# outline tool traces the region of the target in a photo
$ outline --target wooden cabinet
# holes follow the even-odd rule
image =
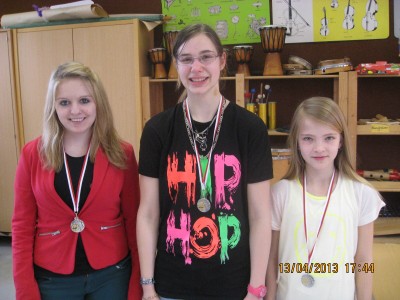
[[[14,77],[12,59],[11,34],[9,31],[0,31],[0,120],[0,173],[0,232],[11,232],[11,219],[13,208],[13,198],[14,176],[19,152],[18,139],[17,120],[15,100]]]
[[[153,32],[149,32],[143,23],[136,19],[128,20],[84,23],[68,25],[15,29],[8,31],[0,31],[0,106],[0,134],[1,138],[0,151],[0,232],[11,232],[11,219],[13,207],[13,196],[14,177],[20,149],[27,142],[39,136],[42,131],[42,122],[44,105],[48,82],[52,71],[60,64],[73,60],[81,62],[92,68],[100,77],[108,94],[116,127],[121,137],[134,145],[135,151],[139,153],[139,143],[143,125],[140,77],[150,74],[149,65],[147,61],[147,50],[153,47]]]
[[[397,88],[400,83],[400,76],[380,75],[359,75],[358,77],[356,72],[349,72],[351,87],[349,94],[349,112],[350,110],[349,126],[352,131],[353,148],[357,158],[354,165],[359,169],[366,170],[374,170],[390,168],[400,170],[400,162],[399,158],[400,148],[400,125],[380,124],[376,124],[358,125],[358,119],[373,119],[377,114],[381,114],[391,119],[400,119],[400,105],[398,92]],[[400,192],[400,181],[370,181],[380,192]]]
[[[261,85],[269,84],[272,90],[269,100],[277,102],[277,127],[289,126],[293,114],[295,109],[300,102],[311,96],[324,96],[332,98],[337,102],[344,112],[346,117],[348,113],[348,101],[349,79],[347,71],[334,75],[313,75],[291,76],[246,76],[237,73],[235,77],[225,77],[220,80],[226,87],[220,91],[228,99],[243,107],[245,106],[244,93],[255,88],[258,94]],[[152,79],[148,77],[143,77],[142,81],[143,123],[147,122],[152,116],[177,102],[179,96],[179,92],[174,93],[174,89],[176,85],[176,80],[166,79]],[[274,130],[269,130],[271,147],[276,148],[285,147],[287,134]],[[277,181],[284,174],[287,167],[283,162],[274,160],[274,171],[275,175],[273,182]],[[169,98],[174,98],[172,102],[164,97],[167,90]],[[171,91],[174,96],[176,97],[171,96]]]
[[[120,136],[134,145],[137,152],[142,128],[141,86],[140,77],[149,74],[149,66],[147,62],[147,50],[153,46],[153,32],[149,32],[143,23],[136,19],[131,20],[113,21],[18,29],[14,29],[14,46],[17,59],[16,63],[18,91],[22,118],[21,125],[22,129],[21,144],[33,139],[41,134],[43,109],[47,86],[51,73],[59,64],[73,60],[81,62],[89,66],[98,74],[104,85],[108,95],[113,112],[115,123]]]
[[[391,119],[400,119],[400,105],[397,86],[398,87],[400,83],[400,76],[380,75],[359,75],[355,72],[349,72],[349,79],[350,86],[348,107],[349,115],[349,128],[351,131],[351,139],[355,157],[354,166],[358,169],[365,170],[395,169],[400,170],[400,162],[399,158],[400,148],[400,125],[382,124],[375,124],[359,125],[357,120],[374,118],[377,114],[381,114]],[[400,206],[398,204],[400,192],[400,181],[386,181],[370,180],[371,184],[381,193],[387,205],[382,212],[388,214]],[[400,234],[400,216],[391,216],[393,217],[379,218],[374,222],[374,232],[375,236],[396,234]]]

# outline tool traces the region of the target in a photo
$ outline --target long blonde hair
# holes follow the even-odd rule
[[[351,164],[351,154],[350,149],[349,134],[346,121],[343,113],[338,105],[332,99],[325,97],[311,97],[311,98],[304,100],[297,108],[292,119],[289,136],[287,142],[289,147],[292,151],[292,157],[290,161],[289,168],[283,178],[286,179],[291,179],[300,178],[305,170],[305,166],[306,164],[300,152],[298,144],[299,132],[300,125],[303,119],[307,117],[311,118],[318,122],[322,123],[334,129],[340,133],[342,144],[334,161],[334,165],[340,174],[350,179],[371,185],[366,180],[358,175]]]
[[[100,146],[105,153],[110,163],[121,169],[126,168],[126,155],[122,147],[121,140],[115,128],[111,109],[106,92],[98,76],[89,67],[77,62],[68,62],[59,66],[52,74],[49,81],[46,99],[44,108],[43,129],[41,141],[39,148],[40,154],[46,168],[54,169],[57,172],[61,170],[63,162],[63,140],[64,130],[63,126],[59,120],[55,108],[55,100],[57,88],[63,80],[72,78],[84,81],[89,84],[96,106],[96,119],[93,125],[93,131],[91,140],[90,159],[93,163],[98,149]]]

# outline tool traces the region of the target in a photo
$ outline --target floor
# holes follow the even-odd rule
[[[11,237],[4,236],[0,236],[0,300],[15,300],[15,293],[13,280],[12,275],[12,266],[11,243]]]

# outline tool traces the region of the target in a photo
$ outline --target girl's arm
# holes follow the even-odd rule
[[[365,263],[370,264],[373,262],[373,221],[371,223],[358,227],[358,242],[357,249],[355,257],[355,264],[363,266]],[[356,268],[355,276],[356,286],[356,292],[357,300],[372,300],[372,285],[373,277],[372,273],[362,271],[358,273]]]
[[[278,257],[279,243],[279,239],[280,231],[277,231],[273,230],[272,232],[271,247],[267,271],[266,285],[268,290],[267,289],[267,294],[266,299],[269,300],[275,300],[276,298],[277,285],[278,269]]]
[[[154,273],[156,250],[158,236],[159,216],[160,212],[159,201],[159,179],[140,175],[140,189],[141,193],[140,202],[137,219],[137,240],[141,273],[141,277],[147,279],[154,278]],[[143,298],[148,298],[156,295],[154,284],[147,285],[143,285]]]
[[[265,280],[271,240],[271,216],[270,193],[270,182],[268,180],[260,182],[249,184],[248,189],[249,222],[250,228],[250,251],[251,267],[250,284],[254,287],[258,287],[265,284]],[[253,295],[248,293],[245,299],[257,299]]]

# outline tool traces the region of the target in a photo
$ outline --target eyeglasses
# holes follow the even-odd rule
[[[177,57],[177,60],[178,64],[184,65],[188,66],[193,64],[196,59],[202,64],[204,65],[208,65],[215,61],[217,57],[221,56],[220,55],[213,53],[205,53],[207,54],[203,54],[197,57],[186,55],[181,55]]]

